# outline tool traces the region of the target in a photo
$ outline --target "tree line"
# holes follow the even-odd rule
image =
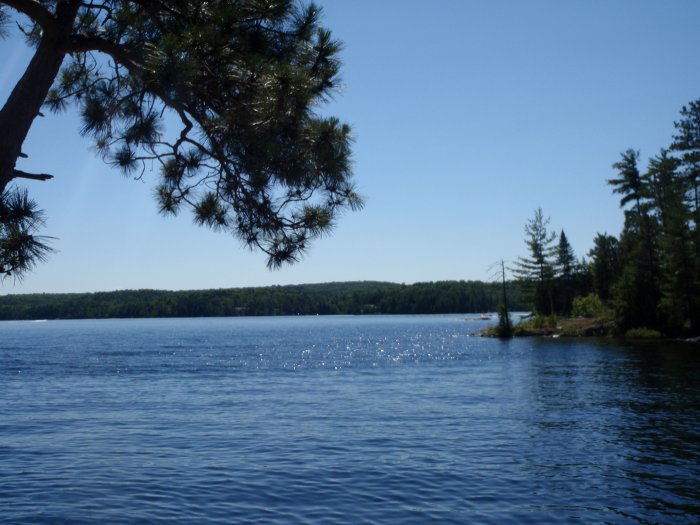
[[[175,317],[364,314],[430,314],[479,312],[494,311],[499,301],[500,284],[475,281],[448,281],[419,283],[408,285],[385,282],[353,282],[187,291],[134,290],[108,292],[65,294],[33,294],[0,296],[0,320]],[[522,294],[518,283],[509,283],[509,293],[513,298],[514,309],[524,308],[525,303],[520,298]]]
[[[571,311],[574,298],[589,292],[591,288],[591,275],[589,265],[585,258],[577,259],[564,231],[557,236],[556,232],[548,230],[549,218],[545,218],[542,209],[538,207],[533,217],[525,226],[526,237],[525,242],[529,252],[528,256],[518,258],[512,271],[516,279],[522,282],[532,309],[539,314],[550,315],[568,315]]]
[[[586,300],[612,312],[617,329],[623,332],[632,328],[651,328],[672,335],[700,334],[700,99],[681,108],[681,119],[674,123],[676,132],[670,145],[648,160],[646,169],[640,169],[640,152],[629,148],[613,166],[617,176],[606,181],[619,196],[625,219],[622,232],[617,236],[598,232],[588,253],[589,260],[577,260],[562,229],[556,244],[556,235],[547,228],[549,221],[539,208],[525,227],[528,256],[518,259],[513,270],[515,277],[527,283],[528,299],[536,312],[547,315],[571,313],[577,302]]]

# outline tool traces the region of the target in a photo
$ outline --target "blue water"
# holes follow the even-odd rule
[[[469,335],[484,324],[446,316],[378,317],[325,317],[17,322],[0,323],[0,523],[295,523],[303,524],[390,523],[700,523],[700,347],[666,344],[626,346],[603,342],[525,339],[504,342]]]

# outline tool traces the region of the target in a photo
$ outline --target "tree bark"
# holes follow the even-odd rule
[[[41,107],[60,69],[67,51],[67,45],[72,31],[74,19],[79,7],[80,2],[73,0],[67,2],[59,2],[55,17],[51,17],[49,11],[43,10],[42,20],[34,19],[41,25],[43,34],[36,51],[26,70],[14,88],[0,112],[0,193],[5,190],[8,183],[17,176],[15,169],[16,161],[22,154],[22,147],[35,118],[39,115]],[[9,2],[12,7],[26,13],[26,5],[22,2]]]
[[[25,72],[14,88],[7,101],[0,112],[0,136],[3,140],[0,144],[0,192],[4,190],[6,186],[14,176],[14,170],[16,162],[22,151],[22,146],[54,80],[60,69],[65,53],[55,45],[53,39],[44,37],[38,47],[35,54]]]

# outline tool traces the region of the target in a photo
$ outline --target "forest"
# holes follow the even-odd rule
[[[615,195],[620,195],[620,206],[624,214],[624,228],[618,236],[602,233],[596,234],[588,258],[577,260],[563,230],[557,239],[556,233],[548,230],[549,221],[539,208],[524,229],[528,255],[517,260],[512,270],[514,277],[524,283],[531,306],[539,315],[602,314],[609,316],[616,332],[623,333],[631,329],[651,329],[672,336],[700,334],[700,183],[700,99],[682,107],[679,120],[673,124],[676,132],[670,145],[648,160],[646,169],[640,168],[640,152],[631,148],[623,152],[619,160],[612,165],[615,176],[607,181]]]
[[[501,299],[501,284],[476,281],[448,281],[421,283],[407,285],[385,282],[363,281],[281,286],[185,291],[134,290],[92,293],[7,295],[0,297],[0,320],[112,318],[179,317],[360,314],[422,314],[493,312]],[[526,309],[519,284],[509,282],[508,289],[514,309]]]

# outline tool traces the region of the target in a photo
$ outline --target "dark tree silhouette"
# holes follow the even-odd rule
[[[160,180],[157,192],[160,211],[175,214],[184,206],[192,209],[197,223],[233,233],[249,246],[266,252],[270,267],[297,260],[312,239],[330,230],[339,212],[363,205],[351,181],[351,129],[335,118],[319,116],[316,109],[332,95],[338,84],[340,44],[319,23],[320,9],[314,5],[303,6],[292,0],[144,1],[0,0],[0,18],[6,30],[15,21],[36,53],[0,111],[0,192],[5,203],[24,194],[11,183],[19,179],[48,180],[52,175],[26,173],[17,167],[18,160],[29,153],[21,149],[33,122],[44,106],[56,112],[77,103],[83,123],[81,133],[91,138],[106,161],[131,176],[142,177],[146,163],[160,166]],[[20,262],[9,259],[0,260],[2,271],[25,272],[47,248],[30,232],[30,245],[20,250],[27,256]],[[20,224],[3,215],[2,243]],[[21,214],[41,220],[29,199]],[[179,130],[165,129],[165,119],[179,121]]]
[[[552,287],[554,276],[554,257],[556,248],[553,243],[557,234],[548,230],[549,217],[545,218],[541,208],[537,208],[532,219],[525,225],[525,242],[529,253],[529,257],[519,257],[512,272],[516,278],[533,285],[534,303],[535,311],[551,315],[555,310]]]

